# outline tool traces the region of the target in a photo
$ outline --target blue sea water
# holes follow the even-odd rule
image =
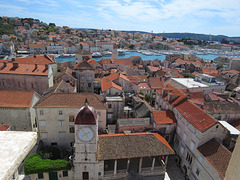
[[[128,58],[132,56],[141,56],[143,60],[155,60],[157,59],[163,61],[165,60],[166,55],[163,54],[159,55],[152,55],[154,56],[145,55],[141,53],[133,51],[131,51],[127,52],[127,53],[123,55],[120,55],[117,57],[122,58]],[[224,56],[225,55],[209,54],[205,54],[203,55],[196,55],[199,57],[203,59],[206,59],[213,60],[218,57],[220,56]],[[64,57],[62,58],[60,57],[55,59],[57,60],[55,61],[59,62],[63,62],[74,61],[75,59],[75,57]],[[102,59],[111,58],[111,55],[104,55],[104,56],[96,58],[93,58],[94,60],[99,61]]]

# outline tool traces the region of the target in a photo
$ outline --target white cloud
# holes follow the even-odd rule
[[[18,16],[23,14],[23,13],[27,10],[23,7],[12,5],[8,5],[0,4],[0,9],[1,13],[4,17],[5,14],[7,16],[9,14],[15,14],[12,16]]]
[[[17,0],[17,1],[29,4],[37,4],[41,5],[54,7],[58,6],[58,5],[57,1],[51,0]]]
[[[194,0],[196,1],[188,0],[174,0],[170,2],[167,2],[163,0],[159,0],[149,1],[147,0],[143,1],[137,0],[139,1],[134,1],[126,0],[122,1],[118,0],[104,0],[99,4],[102,9],[106,11],[103,12],[110,14],[116,14],[115,18],[119,18],[133,20],[149,21],[151,22],[157,20],[162,20],[170,18],[185,18],[189,16],[196,16],[196,18],[201,18],[220,17],[229,20],[233,18],[239,19],[238,10],[240,6],[240,1],[236,0],[230,0],[226,2],[225,0]]]

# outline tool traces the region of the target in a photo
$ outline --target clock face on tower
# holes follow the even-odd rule
[[[94,136],[94,131],[90,128],[86,127],[84,128],[80,128],[78,132],[78,138],[82,141],[87,142],[92,140]]]

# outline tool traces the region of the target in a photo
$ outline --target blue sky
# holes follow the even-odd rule
[[[216,35],[240,36],[240,0],[83,0],[21,0],[0,0],[0,16],[7,16],[30,17],[35,18],[47,23],[53,22],[57,25],[61,26],[66,25],[70,27],[79,28],[113,29],[116,30],[134,30],[160,33],[165,32],[183,32],[202,33]]]

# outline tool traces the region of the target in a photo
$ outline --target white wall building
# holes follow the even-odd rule
[[[74,133],[75,131],[74,126],[74,122],[79,109],[83,106],[86,99],[89,103],[92,106],[96,109],[98,116],[98,130],[105,130],[106,126],[106,108],[102,102],[99,99],[98,95],[94,94],[89,94],[85,93],[79,94],[80,93],[66,94],[58,94],[56,93],[49,96],[42,101],[36,104],[37,119],[39,131],[39,138],[47,145],[57,145],[68,148],[72,147],[74,143]]]
[[[33,107],[39,99],[40,97],[41,96],[33,91],[0,91],[0,115],[1,113],[0,119],[0,123],[6,124],[10,124],[12,130],[21,131],[37,131],[36,117],[36,113],[34,108]]]
[[[192,92],[203,92],[204,94],[208,94],[214,92],[218,92],[223,93],[225,91],[226,85],[222,84],[210,83],[203,83],[193,80],[195,79],[189,78],[171,78],[170,83],[176,87],[176,88],[181,89],[187,89]]]

